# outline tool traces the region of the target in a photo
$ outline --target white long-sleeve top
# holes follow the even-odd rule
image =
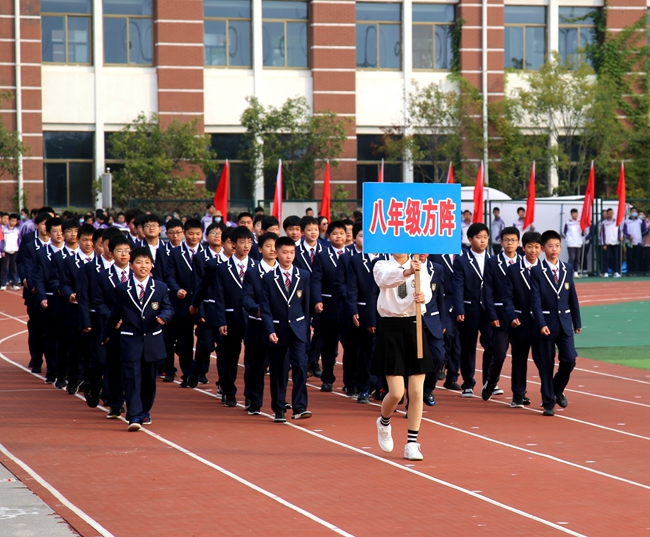
[[[410,257],[402,266],[398,264],[392,255],[388,260],[381,260],[376,263],[373,270],[374,279],[379,287],[380,292],[377,303],[377,310],[381,317],[413,317],[416,313],[414,297],[415,287],[415,275],[404,278],[404,271],[411,267]],[[426,267],[426,263],[422,263],[420,272],[421,290],[425,295],[425,304],[420,304],[422,313],[426,312],[426,304],[432,299],[432,292],[430,286],[426,284],[430,278]],[[407,293],[406,298],[400,298],[398,294],[398,287],[406,281]]]

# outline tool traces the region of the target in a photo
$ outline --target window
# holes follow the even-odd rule
[[[540,69],[545,60],[546,50],[546,7],[514,6],[505,6],[504,10],[505,32],[505,38],[504,67],[517,69],[536,70]]]
[[[559,7],[559,54],[564,62],[576,66],[583,62],[588,61],[584,53],[585,47],[593,41],[595,28],[593,17],[595,8]]]
[[[307,30],[308,6],[307,2],[289,1],[263,0],[262,4],[263,16],[263,66],[268,67],[281,67],[304,68],[308,67],[308,47]]]
[[[247,0],[204,0],[204,42],[205,66],[236,67],[251,67],[251,3]]]
[[[379,3],[356,3],[356,66],[360,69],[401,69],[401,4]]]
[[[91,63],[91,15],[92,11],[91,0],[41,0],[42,29],[42,62],[52,63],[87,64]]]
[[[211,135],[211,147],[217,154],[218,163],[223,163],[228,158],[230,169],[229,200],[232,206],[233,201],[247,201],[253,198],[253,183],[249,168],[246,163],[241,160],[240,151],[248,146],[248,137],[244,134],[234,134],[220,133]],[[215,191],[218,185],[219,179],[221,175],[221,168],[215,173],[211,173],[206,176],[206,183],[205,188],[209,191]]]
[[[357,198],[362,200],[363,186],[363,182],[378,182],[381,160],[383,156],[379,151],[382,145],[382,135],[357,135]],[[402,164],[384,163],[384,182],[402,182]]]
[[[104,18],[104,64],[149,65],[153,64],[152,4],[152,0],[103,0]]]
[[[434,70],[450,70],[452,66],[452,44],[454,13],[454,6],[447,4],[413,4],[413,69]]]
[[[94,132],[43,132],[44,152],[44,165],[45,204],[55,207],[65,207],[88,208],[94,206],[92,190],[94,175],[93,153],[94,147]]]

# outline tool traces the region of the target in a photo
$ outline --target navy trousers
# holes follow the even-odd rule
[[[148,362],[143,357],[138,361],[122,361],[122,380],[127,409],[126,418],[128,422],[136,418],[143,419],[151,410],[154,403],[156,391],[156,381],[158,366],[158,361]]]
[[[294,412],[307,409],[308,399],[306,383],[307,377],[308,362],[305,343],[301,341],[292,333],[290,341],[281,346],[275,345],[270,346],[268,350],[271,394],[271,405],[274,412],[285,410],[286,395],[288,380],[286,364],[287,358],[291,369],[293,386],[292,391],[292,405]]]
[[[569,381],[571,372],[575,368],[577,353],[575,349],[573,334],[567,335],[562,332],[560,334],[546,338],[534,338],[533,343],[533,359],[539,371],[541,386],[542,401],[545,406],[555,404],[555,395],[563,393]],[[557,345],[559,365],[557,372],[553,375],[555,360],[555,349]]]
[[[484,350],[482,361],[482,369],[483,385],[487,379],[489,369],[492,358],[492,330],[486,315],[482,315],[480,321],[478,330],[464,328],[463,323],[457,323],[460,334],[461,347],[460,362],[460,368],[463,379],[462,389],[473,389],[476,383],[474,378],[476,365],[476,345],[480,335],[480,343]]]

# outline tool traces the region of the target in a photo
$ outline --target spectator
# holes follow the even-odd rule
[[[309,207],[305,209],[305,215],[303,216],[309,216],[313,217],[314,216],[314,212],[313,208]]]
[[[468,250],[470,247],[470,242],[467,236],[467,231],[469,227],[472,223],[472,214],[470,210],[466,210],[462,212],[461,231],[461,243],[464,249]]]
[[[584,235],[581,229],[581,223],[578,217],[578,209],[573,208],[570,212],[571,216],[570,219],[565,222],[562,235],[568,250],[569,262],[572,266],[574,270],[574,274],[576,278],[580,277],[582,250],[584,242]]]
[[[609,208],[606,212],[606,216],[601,223],[601,242],[603,246],[604,255],[603,272],[603,277],[609,277],[609,270],[611,267],[614,278],[620,278],[621,248],[621,234],[619,226],[616,225],[613,209]]]
[[[500,254],[503,248],[501,244],[501,234],[502,230],[506,227],[505,221],[500,217],[500,210],[498,207],[494,207],[492,213],[493,211],[493,218],[491,226],[492,248],[494,256]]]
[[[646,222],[640,218],[638,211],[635,207],[631,207],[629,217],[623,223],[623,236],[629,241],[629,245],[627,249],[627,271],[628,275],[634,275],[641,272],[641,264],[643,235],[647,233]]]

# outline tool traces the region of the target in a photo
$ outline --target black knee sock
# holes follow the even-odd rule
[[[407,443],[416,443],[419,431],[408,430],[408,436]]]
[[[380,422],[382,426],[386,427],[390,425],[390,422],[391,418],[386,418],[381,415],[380,418]]]

